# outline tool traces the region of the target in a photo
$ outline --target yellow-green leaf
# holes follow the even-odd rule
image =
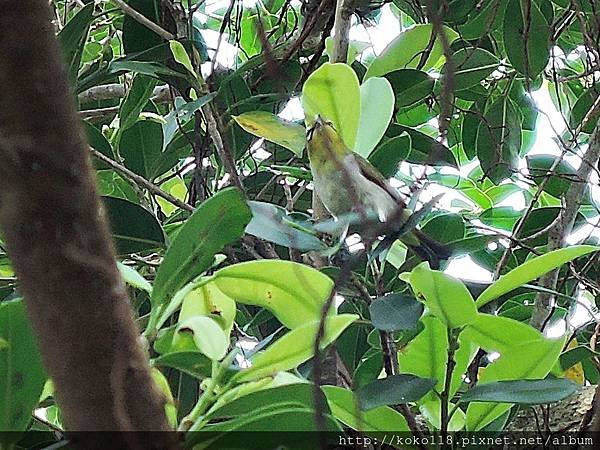
[[[292,369],[314,356],[313,352],[315,340],[319,326],[319,321],[313,321],[290,331],[275,342],[263,352],[255,355],[251,360],[251,366],[235,375],[233,379],[238,382],[243,382],[273,376],[278,372]],[[328,317],[326,321],[325,332],[322,342],[322,349],[330,344],[353,322],[359,318],[354,314],[343,314]]]
[[[429,43],[433,32],[431,24],[421,24],[413,27],[403,32],[390,43],[379,56],[374,59],[366,73],[365,79],[375,76],[381,76],[398,69],[415,68],[419,66],[420,61],[424,49],[428,48]],[[440,38],[437,36],[425,63],[421,68],[425,71],[435,66],[443,56],[443,48]],[[449,43],[453,41],[459,36],[456,32],[447,27],[443,27]]]
[[[588,245],[578,245],[552,251],[546,254],[533,258],[502,276],[481,293],[476,302],[477,306],[480,307],[501,296],[553,270],[574,259],[592,252],[600,250],[600,247]]]
[[[264,307],[273,313],[282,324],[291,329],[319,319],[322,305],[329,296],[333,287],[333,281],[322,273],[308,266],[293,262],[281,260],[259,260],[232,265],[219,270],[215,275],[215,282],[219,289],[226,295],[241,303]]]
[[[331,121],[347,146],[351,149],[355,146],[360,114],[361,104],[359,81],[355,72],[348,65],[340,63],[331,64],[326,62],[306,80],[302,92],[302,99],[307,125],[310,126],[319,114],[323,119]]]
[[[232,116],[239,126],[252,135],[268,140],[290,150],[301,158],[306,143],[306,129],[301,125],[284,120],[277,116],[269,112],[263,111],[250,111],[237,116]]]

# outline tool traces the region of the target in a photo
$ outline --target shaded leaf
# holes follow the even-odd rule
[[[288,217],[286,210],[276,205],[262,202],[250,201],[248,203],[253,215],[252,219],[246,228],[246,233],[279,245],[304,251],[317,250],[323,250],[327,247],[314,235],[297,227],[292,219]]]
[[[358,389],[357,393],[361,409],[368,410],[384,405],[395,405],[418,401],[435,386],[436,380],[418,377],[413,375],[405,374],[399,374],[376,380]]]
[[[544,404],[557,402],[575,393],[578,389],[578,385],[569,380],[562,378],[548,378],[539,380],[520,380],[500,381],[478,385],[464,393],[460,398],[460,403],[476,401],[481,402],[513,403],[531,405]]]
[[[370,316],[374,327],[380,330],[386,331],[409,330],[415,330],[417,323],[423,312],[423,304],[410,297],[403,295],[391,293],[373,301],[369,307]]]
[[[150,212],[144,208],[136,204],[126,200],[114,197],[102,197],[104,205],[109,221],[113,237],[116,243],[117,251],[120,255],[159,249],[165,246],[165,239],[163,231],[155,216]]]

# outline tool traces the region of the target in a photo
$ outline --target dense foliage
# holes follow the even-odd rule
[[[166,411],[174,429],[214,431],[216,449],[231,430],[313,430],[316,424],[329,430],[390,431],[495,431],[504,429],[520,408],[557,401],[573,393],[579,384],[599,382],[594,316],[598,274],[594,233],[598,221],[597,162],[592,156],[598,112],[599,4],[594,0],[407,0],[355,2],[353,29],[382,34],[381,18],[399,23],[396,35],[385,36],[387,46],[351,39],[346,62],[331,62],[334,2],[269,0],[220,2],[151,0],[91,1],[54,0],[54,22],[90,146],[100,190],[120,257],[119,268],[126,281],[158,385],[169,400]],[[368,160],[406,196],[415,226],[451,249],[452,258],[434,271],[397,241],[364,248],[354,235],[347,239],[339,222],[315,214],[305,129],[318,114],[331,121],[349,147]],[[61,417],[40,362],[9,259],[0,249],[0,430],[61,429]],[[314,354],[317,333],[321,349],[335,342],[334,358]],[[486,282],[476,282],[461,264],[477,265]],[[560,270],[553,284],[535,281],[556,269]],[[315,392],[315,369],[328,384]],[[320,398],[320,421],[315,422],[314,399]],[[531,317],[548,310],[550,315],[537,324]],[[575,211],[570,225],[561,221],[568,210]],[[466,282],[443,272],[451,266]],[[139,22],[158,24],[154,31]]]

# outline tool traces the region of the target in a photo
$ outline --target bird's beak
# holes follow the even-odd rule
[[[311,127],[307,130],[307,140],[311,140],[314,132],[319,131],[325,126],[326,122],[322,119],[320,115],[318,115]]]

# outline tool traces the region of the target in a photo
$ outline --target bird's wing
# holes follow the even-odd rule
[[[400,206],[406,207],[405,203],[397,190],[391,186],[387,180],[383,176],[370,162],[361,156],[353,152],[353,156],[359,167],[363,176],[373,183],[385,190],[385,191],[397,201]]]

